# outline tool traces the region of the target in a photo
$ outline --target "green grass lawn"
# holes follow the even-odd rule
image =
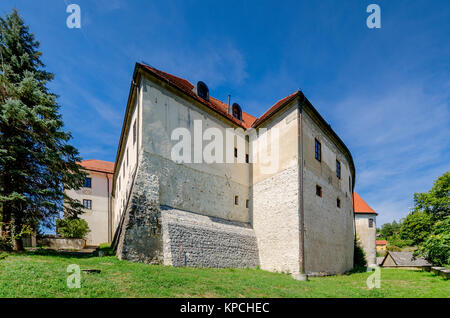
[[[427,272],[391,269],[381,269],[381,288],[369,290],[366,285],[366,280],[370,273],[358,273],[336,276],[311,278],[306,282],[296,281],[286,274],[278,274],[256,269],[204,269],[155,266],[119,260],[114,256],[100,257],[81,257],[57,255],[41,255],[31,252],[20,254],[9,253],[5,258],[0,257],[0,297],[446,297],[450,297],[450,281]],[[69,275],[66,271],[68,264],[77,264],[83,269],[100,269],[102,273],[96,274],[82,273],[81,288],[77,289],[66,288],[66,280]]]

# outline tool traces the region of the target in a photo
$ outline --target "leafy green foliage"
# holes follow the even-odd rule
[[[82,185],[85,174],[77,163],[81,160],[77,150],[68,143],[72,135],[64,130],[56,95],[50,93],[47,86],[54,76],[43,69],[45,66],[40,59],[42,54],[39,50],[39,44],[15,9],[13,12],[0,20],[0,204],[2,208],[2,221],[11,225],[10,233],[16,249],[22,249],[20,236],[24,234],[23,228],[25,224],[36,230],[38,223],[49,227],[55,216],[62,212],[66,203],[66,215],[75,216],[83,212],[81,202],[68,198],[63,189],[79,189]]]
[[[445,173],[436,180],[432,188],[429,192],[423,193],[415,193],[414,195],[415,211],[422,211],[427,213],[431,215],[436,220],[442,220],[446,217],[450,215],[450,171]]]
[[[360,245],[359,241],[357,238],[354,242],[354,268],[358,269],[359,268],[363,268],[367,267],[367,263],[364,250],[363,249]]]
[[[406,217],[402,223],[400,233],[400,237],[405,240],[410,240],[415,245],[422,243],[431,233],[434,221],[432,216],[429,213],[420,211],[414,211]]]
[[[450,263],[450,216],[448,216],[443,220],[438,222],[434,225],[432,234],[428,236],[426,240],[421,244],[419,248],[416,252],[416,255],[422,255],[427,259],[434,264],[438,265],[443,266]]]
[[[68,218],[66,219],[58,219],[56,222],[57,229],[57,233],[64,238],[75,238],[79,239],[84,238],[86,234],[90,231],[88,225],[86,221],[82,219],[72,218]]]

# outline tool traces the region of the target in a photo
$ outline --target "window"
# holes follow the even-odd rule
[[[128,168],[129,155],[128,148],[126,151],[126,165]]]
[[[249,154],[246,154],[246,159],[245,157],[246,163],[249,163]]]
[[[316,195],[320,197],[322,197],[322,188],[320,186],[316,185]]]
[[[204,82],[200,81],[197,84],[197,95],[203,99],[207,101],[209,101],[209,90],[207,86]]]
[[[349,175],[349,192],[353,191],[352,190],[351,183],[351,178]]]
[[[341,165],[339,161],[337,159],[336,162],[336,174],[339,179],[341,179]]]
[[[337,201],[337,207],[340,208],[341,206],[341,202],[339,198],[338,197],[336,203]]]
[[[318,159],[316,160],[321,161],[321,144],[316,138],[315,141],[315,159]]]
[[[133,126],[133,144],[137,143],[136,142],[137,136],[137,132],[136,121],[135,119]]]
[[[83,202],[84,208],[91,210],[92,208],[92,200],[88,200],[84,199]]]
[[[249,208],[249,201],[247,198],[246,203],[246,208]]]
[[[238,149],[236,148],[234,148],[234,157],[237,158],[238,156]]]
[[[234,201],[235,205],[238,205],[239,204],[239,200],[238,196],[235,196]]]
[[[86,177],[84,180],[84,187],[87,188],[91,188],[91,179],[90,177]]]
[[[242,120],[242,111],[240,106],[236,103],[235,102],[232,106],[232,116],[238,119],[238,120]]]
[[[369,218],[369,228],[373,228],[373,226],[374,220],[371,218]]]

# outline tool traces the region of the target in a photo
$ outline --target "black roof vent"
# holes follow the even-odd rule
[[[236,103],[235,102],[232,106],[231,111],[232,116],[242,121],[242,111],[240,105]]]
[[[207,86],[204,82],[200,81],[197,84],[197,95],[201,98],[207,101],[209,101],[209,90]]]

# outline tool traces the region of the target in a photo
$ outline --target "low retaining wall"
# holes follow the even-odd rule
[[[218,218],[202,215],[162,206],[161,209],[164,265],[180,266],[226,268],[238,268],[249,267],[253,268],[259,266],[259,258],[256,237],[253,230],[248,224],[239,222],[229,221]]]
[[[82,249],[86,246],[86,240],[84,239],[59,238],[58,238],[38,238],[37,241],[37,245],[39,246],[43,246],[58,249],[73,249],[77,250]]]
[[[448,269],[444,267],[431,267],[431,272],[432,272],[437,275],[447,278],[447,279],[450,278],[450,269]]]

